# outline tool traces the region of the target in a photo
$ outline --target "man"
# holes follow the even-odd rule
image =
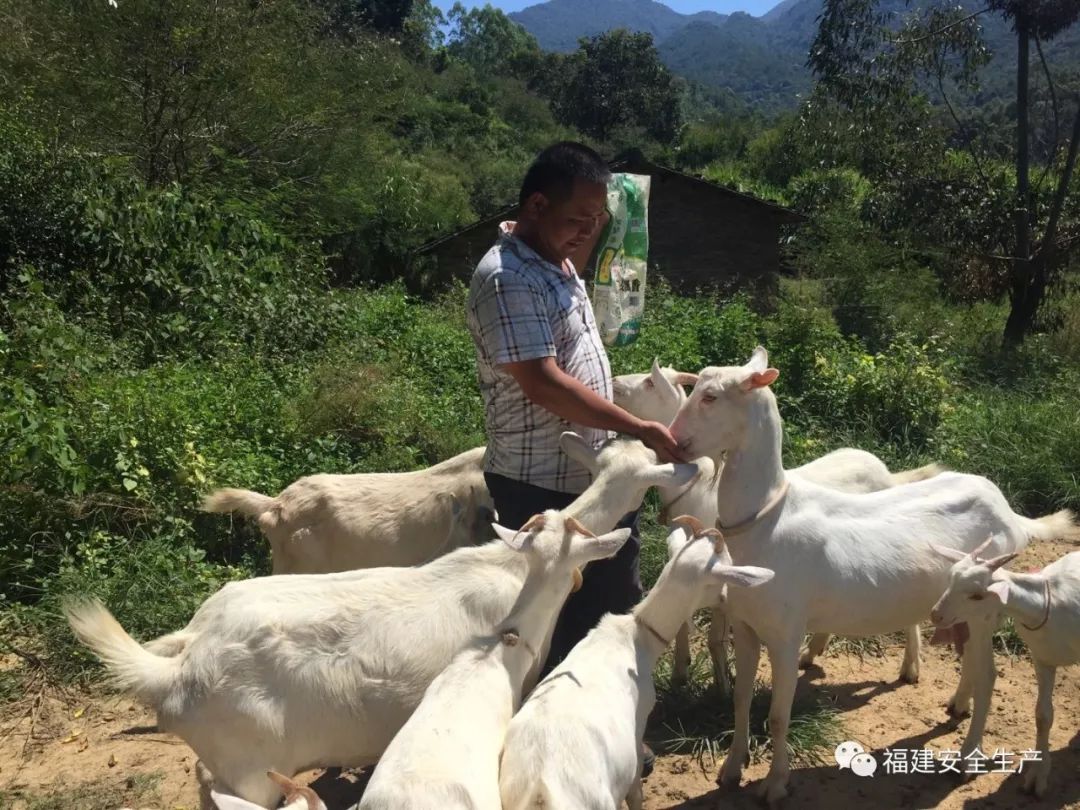
[[[468,297],[468,325],[476,346],[479,381],[485,404],[487,443],[484,474],[502,524],[517,529],[534,513],[566,507],[590,484],[590,472],[560,451],[559,438],[564,430],[573,430],[597,447],[615,432],[636,436],[655,451],[663,462],[684,460],[666,425],[637,418],[613,404],[610,368],[584,284],[570,258],[591,252],[606,212],[608,169],[601,157],[584,145],[563,141],[544,150],[528,170],[520,192],[518,221],[501,223],[498,239],[476,268]],[[614,558],[589,564],[580,590],[570,596],[558,620],[545,672],[557,664],[606,612],[626,613],[642,595],[639,573],[639,542],[636,511],[618,524],[634,528],[631,537]]]

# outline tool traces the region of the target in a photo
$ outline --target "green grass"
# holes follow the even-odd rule
[[[733,701],[728,697],[721,697],[711,684],[711,665],[707,654],[703,652],[695,656],[691,666],[690,681],[683,689],[671,686],[671,656],[665,656],[658,665],[655,675],[658,698],[646,736],[657,751],[692,755],[704,769],[715,765],[729,748],[734,728]],[[803,764],[821,764],[844,736],[843,725],[836,710],[813,699],[796,699],[792,712],[787,742],[792,761]],[[767,725],[771,689],[757,681],[751,707],[751,758],[757,760],[771,749]]]
[[[994,651],[1011,657],[1028,656],[1028,651],[1022,639],[1017,632],[1012,617],[1006,617],[1004,622],[993,635]]]

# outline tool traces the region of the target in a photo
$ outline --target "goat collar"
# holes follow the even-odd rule
[[[670,644],[670,640],[666,640],[660,633],[647,622],[639,616],[635,615],[634,617],[635,621],[647,631],[666,649]]]
[[[501,632],[500,636],[501,642],[507,646],[512,647],[516,646],[520,643],[532,657],[534,661],[538,658],[537,652],[519,633],[515,628],[509,628]]]
[[[727,537],[745,532],[761,521],[784,500],[789,488],[789,481],[785,475],[783,483],[776,495],[749,518],[730,527],[722,525],[719,519],[716,520],[716,527]]]
[[[661,525],[667,525],[670,521],[673,507],[684,497],[689,493],[702,475],[702,470],[699,468],[697,472],[685,486],[683,490],[669,503],[662,507],[659,516],[659,521]]]
[[[1049,618],[1051,607],[1051,592],[1050,583],[1048,578],[1044,578],[1045,600],[1045,611],[1042,621],[1034,627],[1030,627],[1022,623],[1023,627],[1030,631],[1040,630],[1047,622]]]

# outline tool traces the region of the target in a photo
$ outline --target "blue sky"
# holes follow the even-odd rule
[[[691,13],[704,10],[709,10],[725,13],[736,11],[745,11],[754,15],[763,14],[779,2],[779,0],[664,0],[665,4],[681,13]],[[537,0],[494,0],[493,5],[507,12],[515,11],[537,3]],[[486,5],[486,0],[461,0],[466,7]],[[449,9],[455,0],[435,0],[435,4],[445,10]]]

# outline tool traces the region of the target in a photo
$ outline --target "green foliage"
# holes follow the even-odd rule
[[[858,217],[872,190],[871,183],[856,170],[849,168],[836,168],[834,169],[810,169],[793,178],[789,184],[788,193],[791,205],[799,211],[812,217],[833,210],[840,209]]]
[[[552,104],[560,120],[601,141],[606,140],[622,128],[639,127],[652,137],[662,142],[670,141],[678,131],[680,111],[678,87],[674,76],[661,62],[649,34],[628,32],[621,29],[582,41],[580,49],[565,60],[563,69],[567,79]]]
[[[730,90],[746,103],[769,116],[795,107],[798,97],[811,89],[811,79],[805,67],[806,50],[804,41],[794,44],[783,40],[781,27],[743,13],[735,13],[715,23],[691,22],[658,43],[662,59],[678,75],[713,88]]]
[[[354,39],[359,31],[369,29],[384,33],[401,32],[412,12],[414,4],[413,0],[316,0],[317,4],[323,8],[327,18],[325,24],[327,32],[337,36]]]
[[[447,15],[451,28],[448,38],[447,51],[451,56],[468,64],[481,75],[497,75],[511,72],[524,78],[527,70],[535,65],[540,56],[539,46],[533,36],[499,10],[490,5],[468,9],[456,2]]]

